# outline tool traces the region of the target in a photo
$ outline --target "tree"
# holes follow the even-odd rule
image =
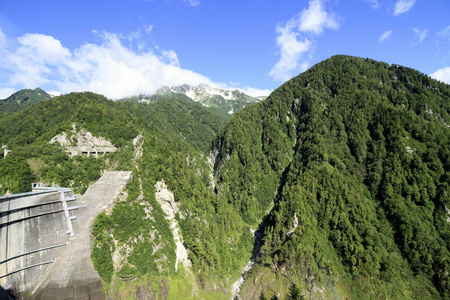
[[[304,298],[301,294],[301,292],[297,285],[294,283],[292,283],[289,288],[289,291],[287,295],[286,300],[303,300]]]

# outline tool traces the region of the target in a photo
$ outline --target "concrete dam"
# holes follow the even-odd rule
[[[111,205],[121,192],[131,176],[131,172],[107,172],[94,184],[92,184],[83,196],[75,196],[69,188],[34,188],[33,192],[0,197],[0,286],[11,295],[19,299],[105,299],[100,278],[94,268],[90,258],[92,246],[91,234],[93,221],[97,215]]]

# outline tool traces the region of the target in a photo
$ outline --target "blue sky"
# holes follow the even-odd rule
[[[276,0],[226,0],[104,0],[50,1],[0,0],[0,99],[5,98],[18,89],[40,87],[50,92],[93,91],[114,99],[142,93],[152,94],[162,85],[197,84],[204,83],[223,88],[238,88],[252,95],[265,95],[288,79],[297,75],[313,65],[336,54],[344,54],[370,58],[411,67],[450,84],[450,1],[446,0]]]

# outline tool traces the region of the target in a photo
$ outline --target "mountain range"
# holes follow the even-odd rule
[[[100,176],[102,170],[133,170],[133,175],[123,196],[108,213],[101,213],[94,224],[92,261],[101,278],[108,298],[175,299],[182,297],[197,299],[374,299],[450,299],[450,127],[450,87],[410,68],[351,56],[333,56],[283,84],[266,99],[255,99],[239,92],[219,90],[204,86],[165,87],[153,96],[139,96],[115,102],[93,93],[74,93],[42,101],[23,110],[0,117],[0,143],[6,144],[11,151],[0,163],[0,192],[27,192],[31,182],[42,181],[71,187],[81,193]],[[61,147],[48,142],[56,135],[73,130],[73,124],[111,142],[118,150],[100,157],[68,156]],[[178,254],[173,231],[162,210],[158,194],[163,186],[174,196],[175,217],[190,264],[177,269]]]
[[[195,86],[189,85],[183,85],[171,87],[162,87],[155,93],[151,95],[145,95],[143,94],[121,99],[119,101],[131,101],[141,103],[149,103],[158,101],[162,99],[173,98],[189,100],[200,103],[223,118],[229,120],[229,116],[247,106],[268,98],[265,96],[252,97],[238,90],[230,90],[210,87],[210,86],[203,84]],[[29,89],[20,90],[6,99],[0,101],[1,109],[0,114],[6,114],[19,111],[37,103],[43,100],[51,99],[53,97],[39,87],[33,90]]]
[[[209,85],[201,84],[196,86],[188,85],[183,85],[171,87],[162,87],[154,95],[140,95],[128,98],[121,99],[127,101],[133,101],[143,103],[148,103],[157,101],[163,98],[187,98],[200,103],[214,112],[223,117],[228,118],[227,115],[231,115],[245,107],[265,99],[265,96],[256,97],[252,97],[238,90],[228,90],[207,86]]]

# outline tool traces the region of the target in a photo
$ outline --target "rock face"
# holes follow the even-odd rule
[[[69,147],[75,143],[77,147],[83,148],[106,147],[114,147],[111,142],[102,137],[95,137],[89,132],[84,129],[82,129],[69,137],[66,132],[55,136],[49,143],[58,143],[62,146]]]
[[[205,84],[201,84],[196,86],[186,85],[176,86],[169,88],[165,88],[166,90],[170,90],[173,92],[185,94],[187,96],[197,102],[200,102],[206,104],[214,98],[219,97],[224,100],[237,101],[242,101],[252,103],[258,102],[255,98],[250,96],[243,93],[238,90],[227,90],[211,87]]]
[[[77,131],[76,124],[72,124],[72,130],[70,135],[65,132],[57,135],[50,140],[50,143],[57,143],[61,146],[66,148],[66,151],[70,153],[72,156],[77,155],[84,154],[88,155],[92,154],[96,155],[111,152],[116,152],[117,148],[108,140],[102,137],[95,137],[91,133],[84,129]]]
[[[174,198],[173,192],[170,191],[164,181],[162,180],[163,181],[158,181],[155,186],[156,190],[156,191],[155,195],[156,199],[165,213],[168,219],[173,219],[175,218],[175,214],[179,212],[178,203],[174,201],[176,200]]]
[[[173,193],[170,191],[164,181],[159,181],[155,186],[156,190],[155,195],[156,200],[160,205],[166,215],[166,218],[169,222],[170,228],[172,232],[176,246],[176,257],[175,270],[178,271],[178,264],[181,263],[187,273],[189,271],[192,265],[191,262],[188,258],[188,254],[187,250],[183,244],[183,241],[178,223],[175,217],[179,210],[178,205],[175,201]]]
[[[198,292],[198,287],[196,284],[194,276],[192,272],[192,263],[188,257],[188,251],[184,245],[182,236],[180,232],[180,228],[177,220],[175,216],[179,211],[178,203],[175,201],[173,193],[169,190],[167,186],[163,180],[157,182],[155,186],[156,190],[155,195],[156,200],[160,205],[162,209],[166,215],[166,219],[168,220],[170,229],[174,238],[174,241],[176,245],[176,255],[175,270],[178,271],[178,265],[181,263],[185,273],[192,284],[192,293],[195,294]]]

